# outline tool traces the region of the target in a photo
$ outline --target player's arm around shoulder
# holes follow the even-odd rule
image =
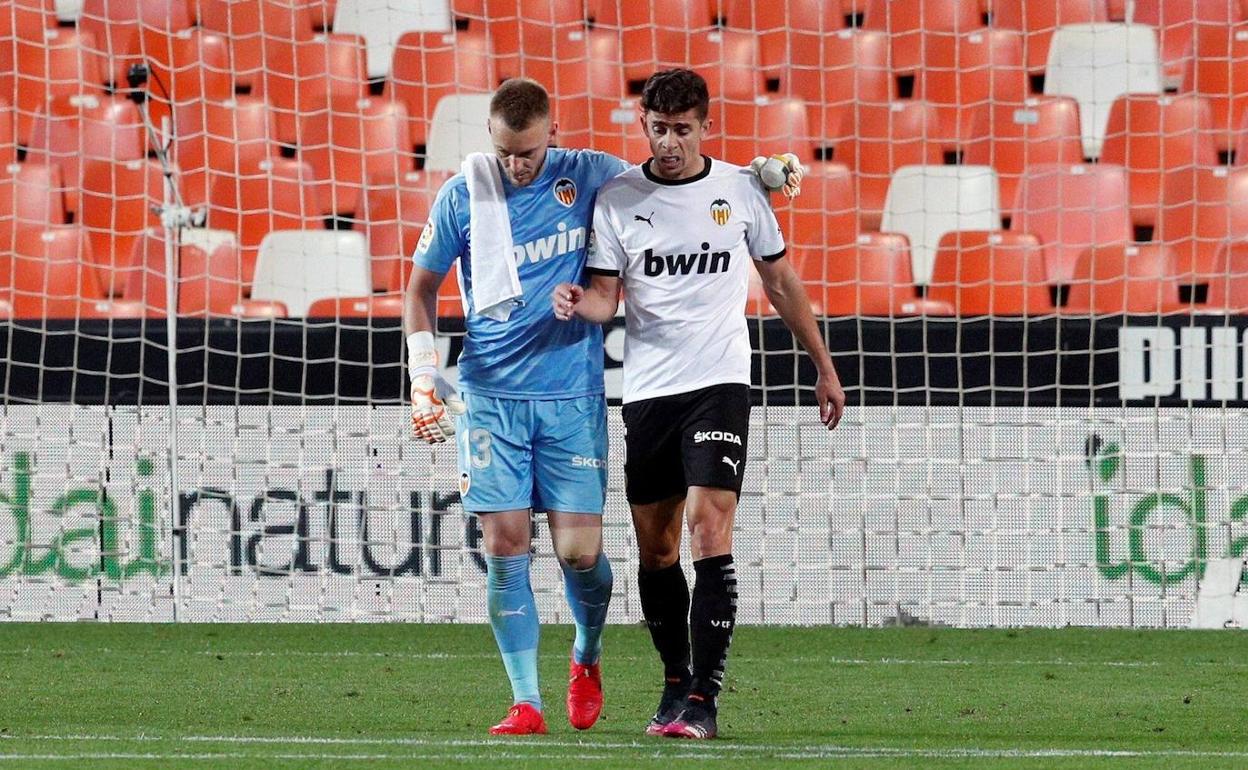
[[[593,323],[605,323],[613,319],[618,309],[619,293],[619,277],[615,275],[601,274],[592,274],[589,286],[585,287],[572,283],[564,283],[557,286],[552,293],[552,305],[556,317],[560,320],[567,321],[576,316]]]
[[[769,300],[811,358],[817,368],[816,396],[820,409],[820,419],[830,429],[835,428],[844,413],[845,395],[819,326],[813,314],[803,286],[787,258],[783,257],[773,260],[755,262]]]

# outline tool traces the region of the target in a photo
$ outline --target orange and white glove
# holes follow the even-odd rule
[[[791,199],[799,195],[801,190],[801,182],[804,176],[804,169],[798,157],[791,152],[777,155],[756,157],[749,166],[759,178],[765,188],[770,191],[781,191],[785,197]]]
[[[454,389],[440,374],[437,367],[437,355],[432,332],[422,331],[411,334],[407,338],[409,376],[411,381],[411,429],[413,436],[431,444],[444,442],[455,433],[455,416],[466,413],[466,406]]]

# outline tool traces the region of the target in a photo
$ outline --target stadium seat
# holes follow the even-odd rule
[[[292,317],[305,317],[312,302],[324,298],[364,295],[371,293],[371,277],[366,244],[362,233],[346,231],[287,231],[269,233],[260,244],[251,294],[252,299],[283,302]]]
[[[175,112],[177,132],[173,155],[181,172],[181,184],[188,204],[198,204],[207,200],[214,176],[237,177],[240,169],[251,167],[263,160],[279,155],[273,114],[261,97],[241,96],[220,103],[196,102],[178,106]]]
[[[372,287],[373,291],[400,291],[404,285],[402,275],[395,272],[396,263],[406,261],[414,254],[420,233],[426,223],[432,202],[447,176],[443,174],[431,174],[421,171],[409,171],[396,178],[394,174],[383,173],[370,175],[365,197],[364,220],[371,259]]]
[[[923,68],[918,71],[916,92],[920,98],[935,106],[940,119],[939,135],[948,151],[960,146],[974,135],[974,120],[979,111],[997,104],[1021,104],[1027,96],[1027,80],[1022,60],[1022,42],[1020,33],[1012,30],[994,29],[976,31],[959,35],[933,35],[927,37]]]
[[[982,315],[1038,315],[1052,313],[1054,308],[1046,280],[1042,248],[1037,238],[1030,234],[994,230],[990,231],[963,231],[946,233],[939,242],[928,292],[929,299],[950,303],[959,316]]]
[[[170,32],[189,28],[195,23],[188,0],[83,0],[77,26],[78,31],[91,33],[99,54],[104,60],[104,78],[123,90],[126,86],[126,75],[129,65],[139,60],[133,54],[135,47],[134,40],[145,27]]]
[[[8,163],[0,172],[0,251],[12,251],[13,235],[19,227],[44,227],[66,224],[66,211],[64,201],[64,185],[59,166],[30,163]]]
[[[937,117],[934,108],[921,102],[896,102],[884,107],[862,106],[845,115],[841,135],[850,137],[836,145],[832,160],[846,165],[856,173],[857,193],[862,229],[873,230],[878,228],[890,179],[896,170],[907,165],[939,166],[943,160],[939,143],[930,138],[936,133]]]
[[[1133,220],[1136,225],[1154,226],[1162,197],[1163,176],[1179,168],[1216,166],[1219,160],[1211,137],[1211,119],[1207,103],[1195,95],[1161,96],[1149,94],[1120,96],[1111,109],[1100,160],[1127,168]]]
[[[16,234],[12,259],[12,271],[0,270],[0,276],[11,276],[13,318],[78,318],[80,300],[100,300],[104,298],[90,252],[90,244],[84,232],[79,227],[67,226],[47,228],[20,228]]]
[[[439,101],[430,124],[424,168],[429,171],[444,171],[459,172],[463,158],[470,152],[494,152],[493,144],[488,132],[489,104],[491,98],[489,94],[446,95]]]
[[[836,3],[825,0],[725,0],[725,13],[726,27],[731,31],[752,33],[757,39],[761,59],[766,64],[764,73],[768,78],[779,80],[784,69],[783,63],[792,61],[794,51],[815,51],[817,57],[824,37],[843,29],[845,16]]]
[[[50,163],[60,165],[66,188],[66,205],[69,212],[77,212],[82,161],[91,160],[125,161],[142,159],[147,153],[146,133],[137,106],[130,100],[115,96],[78,95],[52,101],[45,112],[39,114],[33,125],[26,158],[27,162]]]
[[[497,84],[494,60],[485,34],[470,31],[451,33],[430,33],[410,32],[401,36],[395,47],[391,78],[385,83],[384,98],[404,102],[411,122],[409,131],[411,139],[416,146],[426,145],[431,120],[437,104],[444,96],[463,94],[489,94]]]
[[[826,256],[822,249],[803,249],[795,257],[795,269],[806,287],[813,307],[828,316],[874,316],[951,315],[953,309],[949,304],[917,297],[911,274],[911,261],[905,235],[891,233],[863,233],[855,243]]]
[[[585,3],[581,0],[486,0],[483,23],[496,59],[498,70],[502,77],[521,76],[532,77],[552,89],[559,75],[560,64],[568,55],[567,48],[575,48],[583,42],[587,29]]]
[[[1167,174],[1163,182],[1162,206],[1153,240],[1174,248],[1178,262],[1178,272],[1185,284],[1199,285],[1208,283],[1211,276],[1217,274],[1217,254],[1224,244],[1248,238],[1248,168],[1215,167],[1178,169]]]
[[[685,29],[692,30],[712,27],[717,21],[717,2],[713,0],[653,0],[645,3],[633,2],[629,0],[587,0],[588,15],[595,27],[610,27],[636,31],[653,28]]]
[[[6,100],[0,97],[0,166],[16,161],[17,141],[15,135],[16,116],[11,104]]]
[[[1210,102],[1216,143],[1219,150],[1228,150],[1235,145],[1235,130],[1243,125],[1248,108],[1248,22],[1230,26],[1218,25],[1199,25],[1193,44],[1194,58],[1186,72],[1181,91],[1204,97]]]
[[[413,31],[450,31],[453,25],[449,9],[445,3],[384,2],[378,3],[373,0],[337,0],[332,17],[333,33],[361,36],[367,43],[367,78],[382,78],[389,74],[396,44],[403,34]]]
[[[91,243],[91,250],[106,296],[119,295],[124,287],[124,272],[130,264],[134,243],[146,228],[160,225],[160,220],[153,207],[160,205],[164,198],[164,180],[159,163],[153,160],[137,160],[116,162],[95,160],[83,163],[81,221]]]
[[[357,35],[321,35],[296,43],[292,69],[285,69],[274,64],[267,65],[258,90],[252,92],[262,94],[274,113],[277,139],[284,144],[303,144],[298,132],[299,119],[315,109],[323,109],[327,100],[334,98],[366,98],[367,86],[364,42]]]
[[[379,100],[339,97],[324,107],[316,105],[308,112],[301,115],[301,140],[300,157],[311,165],[318,181],[317,190],[322,212],[346,215],[360,211],[360,198],[368,173],[392,170],[400,173],[411,169],[409,123],[405,109],[401,103]]]
[[[249,286],[254,272],[258,247],[266,234],[280,230],[309,230],[322,227],[319,203],[312,183],[315,178],[311,168],[307,163],[287,159],[271,158],[242,167],[238,176],[216,176],[209,199],[208,224],[214,228],[235,232],[240,253],[241,273],[245,285]]]
[[[781,98],[772,100],[762,99],[756,102],[742,103],[728,103],[724,105],[723,119],[717,131],[724,137],[722,157],[729,162],[747,166],[755,156],[794,152],[805,165],[815,161],[815,138],[810,136],[807,106],[803,100],[795,98]]]
[[[248,93],[262,93],[266,71],[287,73],[295,70],[295,44],[311,39],[315,31],[310,6],[300,0],[196,0],[199,4],[199,23],[202,28],[224,34],[231,47],[231,60],[236,87]]]
[[[1154,27],[1158,32],[1164,84],[1169,88],[1181,85],[1185,71],[1192,57],[1192,43],[1198,26],[1228,26],[1245,18],[1239,3],[1232,0],[1209,2],[1199,2],[1192,0],[1135,0],[1134,21]]]
[[[853,179],[848,168],[841,164],[829,163],[815,163],[807,167],[801,195],[791,201],[779,196],[773,196],[773,206],[788,243],[798,247],[832,247],[856,242],[858,231],[857,210]]]
[[[239,254],[231,243],[222,243],[210,252],[195,245],[182,243],[177,254],[176,267],[178,274],[177,312],[179,316],[205,316],[286,317],[285,305],[259,300],[243,300]],[[123,298],[144,304],[148,315],[163,315],[167,304],[165,240],[163,230],[153,229],[145,232],[134,244],[135,251]]]
[[[46,5],[8,2],[0,11],[0,99],[11,104],[15,98],[14,94],[18,55],[17,49],[19,41],[29,43],[37,47],[42,44],[46,30],[57,28],[57,20]]]
[[[307,317],[312,318],[401,318],[403,310],[403,298],[399,293],[381,295],[367,295],[351,297],[335,297],[316,300],[308,308]]]
[[[1085,24],[1109,21],[1105,0],[997,0],[992,0],[993,26],[1018,30],[1025,34],[1025,61],[1028,70],[1033,73],[1042,71],[1047,67],[1051,37],[1058,28],[1065,25]]]
[[[964,230],[994,230],[1000,228],[999,192],[996,174],[990,166],[933,166],[920,165],[902,167],[893,174],[885,200],[881,231],[906,234],[910,247],[913,283],[926,286],[931,280],[932,267],[941,238],[948,232]]]
[[[91,33],[63,28],[42,30],[42,38],[38,40],[16,39],[16,81],[14,89],[0,94],[6,100],[12,99],[17,112],[16,133],[18,140],[24,145],[29,138],[32,126],[37,114],[46,110],[53,99],[63,99],[80,94],[104,95],[104,61],[99,54]],[[0,62],[0,70],[11,66],[6,62]]]
[[[1069,95],[1079,101],[1084,154],[1088,158],[1099,158],[1111,107],[1119,96],[1130,93],[1160,93],[1162,89],[1155,37],[1152,29],[1144,25],[1110,24],[1063,26],[1052,37],[1045,79],[1045,95]]]
[[[595,147],[595,134],[599,143],[611,140],[613,145],[598,148],[621,156],[628,126],[617,123],[617,119],[629,124],[636,123],[636,110],[632,102],[624,102],[626,92],[620,53],[619,35],[609,30],[591,30],[569,45],[561,54],[551,90],[560,146],[578,148]]]
[[[1248,313],[1248,242],[1231,242],[1223,245],[1216,258],[1216,265],[1214,273],[1210,278],[1207,298],[1207,308],[1214,310],[1222,310],[1230,313],[1243,314]]]
[[[1190,309],[1180,303],[1176,269],[1176,259],[1172,250],[1162,245],[1116,245],[1090,247],[1081,254],[1076,264],[1068,302],[1062,312],[1079,314],[1172,313]]]
[[[777,53],[763,51],[764,69],[775,65],[782,68],[780,91],[781,95],[801,97],[812,107],[811,135],[824,138],[821,144],[825,147],[834,146],[848,135],[841,132],[852,129],[852,124],[845,121],[860,109],[876,109],[889,105],[895,93],[894,82],[889,65],[888,37],[880,31],[841,30],[824,38],[821,45],[791,49]]]
[[[1050,284],[1067,285],[1073,277],[1078,256],[1089,247],[1127,244],[1132,238],[1126,171],[1122,167],[1107,164],[1089,165],[1053,165],[1030,166],[1024,174],[1018,187],[1010,231],[1035,234],[1044,243],[1046,276]]]
[[[954,37],[984,26],[981,12],[976,3],[965,0],[923,0],[919,1],[871,0],[867,6],[863,25],[865,29],[882,31],[890,36],[893,71],[901,73],[912,73],[923,67],[929,66],[924,60],[925,40]]]
[[[176,113],[178,107],[224,103],[234,96],[234,83],[230,67],[229,46],[225,36],[219,33],[193,28],[170,33],[156,29],[144,29],[134,40],[133,56],[144,60],[152,72],[145,89],[152,123],[159,128],[164,118]],[[182,126],[174,124],[177,133],[181,133]]]
[[[1083,157],[1078,108],[1074,100],[1064,97],[1039,97],[1027,99],[1023,104],[994,104],[977,110],[972,129],[973,138],[966,146],[963,161],[972,165],[990,165],[997,171],[1001,190],[1001,208],[1005,216],[1011,216],[1019,180],[1028,167],[1047,164],[1076,164],[1082,162]]]

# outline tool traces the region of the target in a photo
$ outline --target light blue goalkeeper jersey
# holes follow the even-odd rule
[[[603,393],[603,352],[601,327],[575,318],[567,323],[554,318],[550,297],[557,283],[583,281],[595,197],[600,186],[629,167],[616,157],[594,151],[549,149],[541,174],[527,187],[515,187],[503,176],[523,301],[504,323],[479,314],[472,305],[472,254],[467,186],[461,173],[451,178],[438,193],[414,256],[415,265],[444,275],[459,258],[461,286],[468,304],[466,319],[467,338],[458,362],[460,387],[472,392],[496,397],[534,399],[561,399]]]

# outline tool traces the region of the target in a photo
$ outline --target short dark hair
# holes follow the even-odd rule
[[[550,103],[548,93],[542,85],[530,78],[510,78],[503,82],[492,97],[490,104],[490,115],[499,117],[507,127],[513,131],[522,131],[530,127],[534,121],[548,117],[550,113]]]
[[[695,110],[699,120],[705,120],[709,110],[709,96],[707,84],[703,77],[690,69],[670,69],[654,73],[648,78],[642,91],[641,104],[643,110],[665,114],[676,114],[691,110]]]

